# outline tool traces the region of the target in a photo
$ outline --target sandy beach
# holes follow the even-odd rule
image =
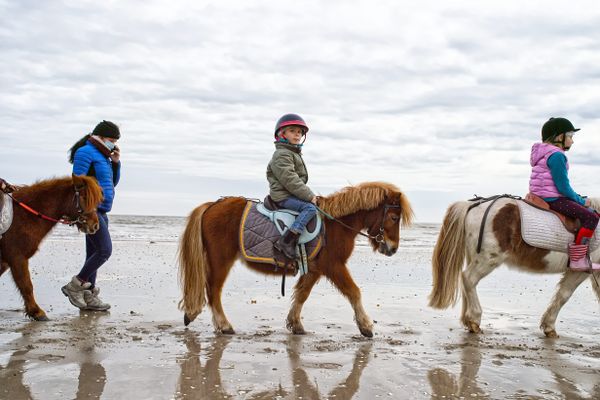
[[[110,313],[79,312],[62,295],[59,288],[77,271],[83,256],[83,236],[78,240],[49,238],[30,262],[37,301],[52,320],[48,322],[31,322],[23,315],[21,299],[8,272],[0,280],[0,399],[224,399],[376,399],[482,398],[491,399],[600,399],[600,349],[599,306],[588,282],[584,283],[560,313],[557,328],[560,339],[546,339],[538,328],[540,317],[548,304],[559,276],[531,276],[502,268],[482,281],[479,290],[483,310],[482,335],[467,334],[459,324],[459,306],[442,312],[426,307],[431,280],[429,246],[400,247],[399,253],[391,258],[372,253],[366,246],[357,246],[349,268],[361,289],[366,310],[376,322],[374,339],[363,339],[354,323],[350,305],[326,280],[317,284],[302,313],[307,335],[293,337],[283,326],[290,302],[292,280],[288,281],[287,297],[280,297],[280,280],[256,274],[236,264],[224,289],[223,306],[237,333],[231,336],[214,335],[209,309],[185,329],[181,312],[176,309],[179,296],[175,258],[177,243],[115,240],[113,257],[98,273],[103,299],[113,304]]]

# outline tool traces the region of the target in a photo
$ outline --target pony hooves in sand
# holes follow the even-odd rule
[[[46,322],[51,320],[45,315],[40,315],[38,316],[31,316],[32,319],[36,321]]]
[[[483,332],[478,324],[474,322],[468,322],[466,325],[467,328],[470,333],[474,333],[477,334],[483,333]]]
[[[559,336],[555,330],[550,330],[552,331],[544,332],[544,333],[547,338],[556,339],[554,338],[559,338]]]
[[[184,325],[187,326],[193,321],[189,318],[187,314],[184,314]]]

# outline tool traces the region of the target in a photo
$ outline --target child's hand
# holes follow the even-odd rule
[[[584,206],[589,208],[590,206],[591,208],[591,203],[589,198],[586,198],[585,201]]]
[[[311,198],[311,203],[315,205],[317,205],[317,197],[315,196],[313,196],[312,200]]]

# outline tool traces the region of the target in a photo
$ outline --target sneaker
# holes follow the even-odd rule
[[[82,309],[86,307],[86,302],[84,298],[84,292],[91,287],[91,283],[87,282],[82,282],[77,276],[73,276],[70,282],[66,285],[61,288],[62,293],[68,298],[71,304],[78,308]]]
[[[85,310],[100,311],[106,311],[110,309],[111,305],[107,303],[102,302],[102,301],[98,296],[100,291],[98,287],[94,287],[93,289],[89,290],[85,290],[83,295],[86,303]]]

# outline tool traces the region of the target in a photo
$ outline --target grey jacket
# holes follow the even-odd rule
[[[308,180],[308,173],[302,157],[300,148],[293,145],[282,143],[275,143],[276,149],[267,168],[267,179],[269,183],[271,197],[274,201],[278,202],[292,196],[304,201],[310,202],[315,195],[306,184]]]

